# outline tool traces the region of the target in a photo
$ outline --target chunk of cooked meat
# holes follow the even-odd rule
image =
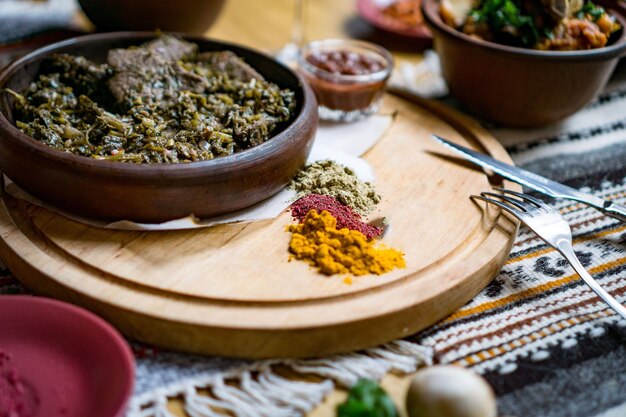
[[[440,5],[440,14],[443,21],[448,25],[454,27],[460,27],[467,18],[470,12],[476,5],[476,0],[441,0]]]
[[[114,49],[109,52],[107,61],[116,73],[108,82],[109,87],[118,104],[128,105],[139,99],[147,103],[174,100],[181,85],[176,75],[176,70],[172,67],[178,60],[193,58],[197,52],[197,45],[179,39],[171,36],[163,36],[149,42],[142,48]]]
[[[591,49],[603,47],[607,44],[612,28],[606,26],[604,31],[602,26],[591,21],[573,18],[575,19],[564,19],[554,28],[552,38],[547,38],[538,45],[538,49],[567,51]]]
[[[207,52],[199,54],[197,58],[198,62],[208,64],[209,68],[217,72],[225,72],[231,78],[240,80],[246,82],[253,79],[262,80],[264,79],[256,70],[246,63],[234,53],[231,51],[220,51],[218,52]]]
[[[109,65],[117,71],[131,70],[140,68],[144,70],[157,70],[160,65],[170,64],[179,60],[193,58],[197,53],[197,45],[184,41],[172,36],[163,36],[147,43],[141,47],[122,48],[109,51],[107,60]]]

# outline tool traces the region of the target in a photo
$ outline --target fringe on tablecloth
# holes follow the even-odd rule
[[[168,399],[177,397],[182,399],[185,410],[190,417],[236,416],[241,417],[287,417],[303,415],[321,403],[327,394],[333,390],[335,384],[345,387],[353,386],[360,378],[380,379],[389,372],[411,373],[419,367],[432,364],[432,349],[403,341],[395,341],[380,347],[353,353],[318,359],[250,362],[227,370],[202,374],[154,390],[133,398],[127,416],[132,417],[175,417],[168,408]],[[293,375],[316,377],[316,381],[297,380]],[[292,371],[289,379],[281,375],[277,368]]]

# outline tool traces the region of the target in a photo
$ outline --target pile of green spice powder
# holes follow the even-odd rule
[[[351,169],[330,160],[322,160],[306,165],[291,182],[289,186],[297,192],[299,198],[312,194],[328,195],[335,198],[341,203],[349,207],[362,216],[367,216],[382,199],[376,192],[372,184],[361,181]]]

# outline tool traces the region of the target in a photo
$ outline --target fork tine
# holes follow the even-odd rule
[[[547,204],[540,200],[536,198],[526,194],[521,193],[511,190],[503,188],[497,187],[496,186],[495,190],[499,191],[516,196],[524,200],[530,201],[532,203],[538,207],[543,208],[547,207]]]
[[[505,195],[489,192],[481,192],[482,197],[483,196],[488,196],[503,200],[517,207],[523,211],[528,211],[529,207],[525,205],[523,201],[518,200]]]
[[[505,204],[500,201],[480,195],[471,195],[470,198],[475,199],[481,200],[495,205],[501,208],[517,218],[521,220],[520,216],[524,213],[514,208],[507,204]]]

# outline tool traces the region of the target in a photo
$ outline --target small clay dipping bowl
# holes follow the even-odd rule
[[[440,58],[443,75],[453,96],[469,111],[480,117],[495,123],[515,127],[529,127],[545,125],[562,119],[574,113],[593,100],[605,86],[618,60],[626,51],[626,32],[622,29],[611,37],[608,46],[596,49],[573,51],[543,51],[507,46],[471,37],[445,24],[439,15],[439,0],[423,0],[422,7],[424,18],[434,37],[434,47]],[[625,27],[624,9],[616,3],[604,0],[597,1]]]
[[[387,50],[377,45],[366,42],[352,40],[330,39],[311,42],[302,48],[298,61],[300,72],[311,86],[318,100],[320,118],[327,120],[338,120],[349,121],[368,115],[376,111],[380,100],[385,90],[386,84],[393,67],[393,58]]]
[[[241,57],[267,79],[284,88],[295,90],[297,105],[292,121],[278,128],[271,139],[260,145],[228,156],[200,162],[172,164],[136,164],[92,159],[57,150],[39,142],[21,132],[14,125],[12,96],[1,91],[6,87],[21,93],[37,76],[40,64],[51,53],[67,53],[84,56],[97,62],[104,62],[109,49],[139,45],[155,37],[153,32],[119,32],[92,35],[71,39],[42,48],[14,62],[0,74],[0,170],[18,185],[41,200],[80,216],[108,220],[130,220],[138,222],[159,222],[191,215],[209,217],[242,209],[269,197],[283,188],[303,165],[311,149],[317,125],[317,104],[314,94],[298,74],[266,55],[244,47],[199,37],[183,36],[186,40],[199,44],[199,51],[231,50]]]

